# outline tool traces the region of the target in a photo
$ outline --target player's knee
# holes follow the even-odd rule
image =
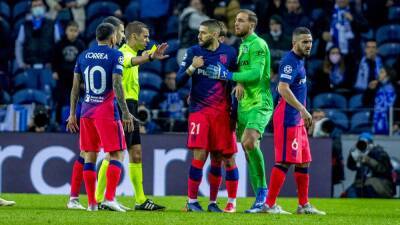
[[[110,160],[115,160],[122,161],[123,159],[123,151],[116,151],[114,152],[110,152],[109,156],[110,158]]]
[[[96,161],[96,153],[94,152],[86,152],[85,155],[85,163],[95,163]]]
[[[297,164],[296,167],[301,168],[308,168],[310,165],[310,163],[300,163],[302,164]]]
[[[230,168],[235,166],[236,165],[234,156],[232,156],[224,158],[224,163],[226,168]]]
[[[206,151],[205,150],[201,150],[195,149],[193,151],[193,157],[195,160],[199,160],[204,161],[207,159],[207,155],[208,156]]]

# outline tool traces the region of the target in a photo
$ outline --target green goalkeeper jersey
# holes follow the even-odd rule
[[[238,59],[239,71],[233,73],[233,80],[240,83],[244,86],[244,97],[239,103],[238,111],[248,111],[254,108],[259,108],[273,111],[273,101],[270,89],[270,53],[267,44],[264,40],[253,33],[243,40],[240,46]]]

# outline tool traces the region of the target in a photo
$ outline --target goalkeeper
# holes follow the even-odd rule
[[[231,73],[221,64],[207,66],[207,74],[209,78],[236,81],[238,84],[235,90],[235,94],[239,101],[238,114],[237,136],[245,150],[249,170],[249,174],[252,187],[256,195],[256,199],[252,207],[245,212],[252,213],[261,212],[265,203],[267,192],[267,187],[265,175],[265,168],[263,155],[260,146],[260,140],[269,121],[273,112],[273,102],[270,90],[270,54],[266,42],[255,34],[254,30],[257,24],[257,17],[255,13],[249,10],[240,10],[235,19],[235,35],[242,38],[242,42],[240,46],[238,60],[239,68],[238,72]]]

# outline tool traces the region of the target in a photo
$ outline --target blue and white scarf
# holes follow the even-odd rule
[[[367,89],[369,80],[369,75],[370,69],[365,56],[364,56],[361,61],[360,63],[356,82],[354,86],[357,90],[359,90],[363,91]],[[380,69],[383,67],[381,58],[377,56],[376,55],[375,62],[375,77],[372,79],[376,80],[379,74]]]
[[[391,82],[387,81],[381,85],[378,90],[375,96],[375,100],[373,120],[374,124],[374,133],[377,134],[385,134],[385,135],[389,134],[389,113],[390,107],[392,107],[395,101],[396,97],[396,93],[393,86]]]
[[[352,30],[350,21],[346,18],[345,18],[344,14],[350,12],[350,7],[343,8],[339,8],[337,4],[335,4],[334,12],[333,13],[330,28],[330,32],[332,36],[332,44],[338,46],[341,51],[346,56],[349,52],[349,40],[354,38],[354,35]]]

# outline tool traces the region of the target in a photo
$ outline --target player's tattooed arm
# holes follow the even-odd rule
[[[122,79],[121,75],[117,74],[113,74],[113,88],[117,101],[122,113],[122,118],[123,124],[125,128],[128,132],[132,132],[134,128],[133,124],[133,120],[137,119],[129,112],[128,107],[126,103],[123,89],[122,84]]]
[[[70,99],[70,112],[69,116],[67,120],[67,127],[66,125],[67,130],[73,133],[77,132],[79,129],[77,121],[76,114],[75,116],[77,101],[78,103],[80,88],[80,84],[82,79],[81,74],[77,73],[74,73],[73,85],[71,90]]]

